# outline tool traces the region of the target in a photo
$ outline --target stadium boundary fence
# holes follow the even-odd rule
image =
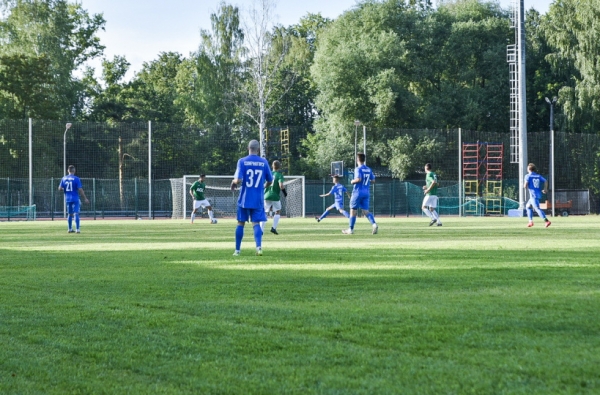
[[[144,180],[132,179],[121,183],[116,179],[96,179],[82,178],[82,184],[90,203],[81,205],[81,217],[97,219],[110,218],[183,218],[183,179],[152,180],[152,204],[150,213],[148,209],[148,185]],[[28,205],[28,179],[0,179],[0,220],[17,220],[41,218],[62,219],[64,194],[58,191],[59,178],[33,179],[35,212]],[[422,186],[424,182],[418,180],[410,182],[391,179],[380,179],[372,186],[371,209],[377,216],[401,216],[422,215],[421,206],[423,197]],[[320,215],[333,201],[332,197],[322,198],[318,195],[329,192],[332,184],[329,180],[304,180],[300,177],[286,178],[286,185],[289,189],[288,198],[283,198],[283,216],[296,217]],[[504,196],[496,207],[487,207],[484,198],[468,199],[464,195],[461,203],[457,181],[442,181],[438,190],[441,215],[456,215],[469,213],[473,215],[489,215],[491,211],[506,214],[509,209],[519,208],[513,196]],[[228,188],[232,177],[224,177],[220,182],[228,185],[209,188],[206,197],[220,200],[215,202],[215,211],[217,218],[234,217],[237,198]],[[572,201],[572,208],[568,214],[590,214],[589,191],[556,191],[561,202]],[[517,180],[504,180],[505,192],[515,191],[514,186],[518,184]],[[186,194],[186,218],[191,212],[191,198]],[[1,208],[11,207],[10,212]]]
[[[64,121],[28,120],[0,120],[0,205],[21,207],[37,205],[37,214],[54,213],[49,202],[56,192],[48,184],[55,184],[64,172],[64,154],[67,164],[76,165],[78,176],[96,183],[96,209],[92,212],[108,216],[171,216],[173,211],[170,180],[191,172],[208,174],[234,174],[237,159],[246,155],[247,140],[258,137],[256,130],[223,126],[197,127],[188,125],[144,122],[137,123],[74,122],[66,133]],[[441,180],[460,185],[461,167],[461,143],[504,143],[502,198],[515,199],[520,185],[517,165],[509,162],[510,133],[458,130],[416,130],[367,128],[367,162],[378,178],[374,191],[375,210],[403,216],[402,208],[389,203],[385,211],[379,203],[390,199],[399,201],[402,180],[391,180],[392,172],[386,163],[378,163],[376,150],[397,149],[400,141],[405,151],[400,152],[398,162],[408,163],[405,178],[421,185],[424,178],[422,161],[430,162]],[[592,214],[600,211],[600,135],[556,133],[554,142],[555,162],[555,190],[587,190]],[[269,161],[276,159],[289,164],[284,174],[302,174],[313,180],[330,172],[330,160],[317,160],[302,153],[306,136],[313,132],[309,126],[289,126],[289,141],[284,145],[277,128],[269,128],[270,136],[266,154]],[[528,160],[537,165],[540,173],[549,179],[550,132],[528,132]],[[325,156],[352,164],[354,126],[349,125],[347,133],[341,133],[335,144],[320,149]],[[380,185],[387,178],[392,185],[387,193],[394,193],[394,199],[385,197]],[[312,199],[308,184],[305,199]],[[84,185],[85,190],[91,190],[95,185]],[[306,215],[313,214],[307,203]],[[464,208],[467,200],[457,203]],[[41,196],[43,189],[51,196]],[[318,208],[324,204],[318,197]]]

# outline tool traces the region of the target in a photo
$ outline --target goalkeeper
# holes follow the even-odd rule
[[[335,200],[334,204],[328,207],[320,217],[315,217],[318,223],[327,216],[331,210],[336,209],[343,215],[347,218],[349,218],[349,213],[344,210],[344,192],[350,199],[350,195],[347,190],[345,186],[340,183],[340,175],[333,175],[333,181],[334,185],[331,189],[329,193],[318,195],[321,197],[331,196],[333,193]]]
[[[287,197],[287,192],[284,186],[284,178],[282,173],[280,172],[281,168],[281,163],[277,160],[272,161],[273,177],[273,183],[265,189],[264,206],[265,213],[268,214],[271,210],[274,212],[273,219],[273,224],[270,232],[278,236],[277,227],[279,222],[282,205],[281,204],[280,192]],[[263,231],[265,222],[261,222],[261,229]]]

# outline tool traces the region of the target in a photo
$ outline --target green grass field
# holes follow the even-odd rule
[[[265,233],[262,257],[255,257],[251,227],[247,226],[241,256],[233,258],[235,221],[223,219],[216,226],[199,219],[193,226],[183,221],[82,221],[82,234],[67,234],[65,221],[0,222],[0,394],[50,393],[343,394],[521,394],[600,393],[600,216],[556,218],[547,230],[538,218],[535,228],[526,228],[527,219],[503,218],[445,218],[443,227],[428,227],[426,218],[379,218],[380,234],[372,236],[366,219],[358,219],[355,235],[341,235],[347,220],[282,219],[278,236]]]

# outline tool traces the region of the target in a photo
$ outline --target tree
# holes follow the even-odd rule
[[[177,87],[175,81],[180,67],[184,60],[181,54],[173,52],[164,52],[159,54],[158,59],[143,63],[142,70],[138,72],[123,93],[129,106],[135,110],[136,116],[140,121],[171,122],[181,123],[185,120],[183,111],[176,103],[178,98]]]
[[[55,102],[46,99],[52,94],[55,82],[49,70],[49,59],[44,55],[35,57],[19,54],[0,55],[0,111],[0,116],[4,118],[21,119],[30,118],[40,118],[47,119],[51,118],[60,110]]]
[[[542,29],[553,51],[546,57],[556,71],[570,70],[570,81],[564,81],[559,91],[559,102],[572,130],[585,130],[596,131],[600,115],[600,65],[597,61],[600,57],[600,27],[598,23],[600,4],[600,0],[557,0],[552,4],[548,13],[542,21]]]
[[[5,56],[22,55],[32,59],[43,56],[47,61],[47,70],[53,82],[46,85],[47,93],[46,99],[54,103],[55,109],[50,113],[43,114],[54,119],[70,118],[77,114],[80,109],[76,107],[81,103],[79,95],[83,88],[80,82],[73,76],[73,72],[88,60],[100,55],[104,49],[96,35],[99,30],[104,28],[105,21],[101,15],[89,15],[80,4],[74,4],[64,0],[0,0],[0,6],[7,10],[4,18],[0,20],[0,40],[3,44],[0,48],[0,54]]]
[[[178,93],[177,104],[184,109],[186,121],[191,124],[207,126],[212,125],[232,125],[236,120],[237,116],[236,112],[238,99],[236,90],[241,76],[241,58],[243,54],[243,46],[244,35],[240,27],[239,8],[221,2],[219,10],[211,15],[212,33],[206,30],[201,30],[201,42],[199,50],[188,60],[184,61],[179,70],[177,77],[177,85]]]
[[[296,74],[292,72],[286,73],[281,73],[287,55],[290,48],[290,33],[285,29],[274,26],[274,13],[275,4],[273,0],[255,0],[245,20],[246,53],[247,57],[245,64],[245,69],[248,82],[242,85],[241,96],[241,108],[243,113],[255,122],[259,129],[261,155],[265,157],[266,147],[265,133],[269,113],[296,81]],[[278,93],[277,85],[280,89]]]

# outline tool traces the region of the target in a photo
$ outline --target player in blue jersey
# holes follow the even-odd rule
[[[246,222],[252,222],[256,244],[256,255],[262,255],[262,237],[263,233],[260,226],[260,222],[266,222],[266,217],[264,206],[264,190],[273,182],[273,177],[267,160],[259,156],[259,142],[255,140],[251,140],[248,145],[249,155],[238,160],[236,171],[231,186],[232,191],[236,189],[238,185],[241,185],[238,201],[237,217],[238,223],[235,234],[235,238],[236,242],[234,256],[240,255],[241,244],[244,233],[244,227]]]
[[[323,214],[319,217],[315,217],[318,223],[327,216],[331,210],[336,209],[347,218],[349,218],[349,214],[344,209],[344,194],[346,194],[350,199],[350,195],[347,191],[346,187],[340,183],[340,175],[333,175],[333,181],[334,185],[331,189],[329,193],[319,195],[320,197],[324,197],[328,196],[333,195],[335,200],[333,204],[326,209]]]
[[[68,174],[62,178],[58,188],[59,191],[64,191],[66,206],[68,215],[67,219],[68,223],[68,233],[74,233],[72,232],[80,233],[80,220],[79,216],[80,208],[80,195],[84,198],[85,202],[89,203],[82,186],[81,180],[75,174],[75,167],[71,164],[68,168]],[[72,225],[73,219],[75,219],[76,230],[73,230]]]
[[[357,156],[358,167],[354,170],[354,178],[351,182],[353,185],[353,189],[350,202],[351,211],[349,221],[349,228],[341,232],[345,234],[354,234],[354,226],[357,218],[358,208],[362,209],[364,214],[372,225],[372,234],[377,234],[378,230],[378,226],[375,221],[373,214],[369,212],[370,190],[370,184],[375,182],[375,177],[371,169],[365,165],[366,157],[364,153],[359,153]]]
[[[533,210],[535,209],[539,216],[544,219],[546,228],[550,226],[551,222],[547,218],[544,212],[539,208],[539,200],[542,196],[543,193],[546,193],[548,184],[546,179],[536,172],[536,166],[532,163],[528,163],[528,173],[524,179],[524,188],[529,190],[530,198],[526,205],[527,212],[529,220],[528,227],[532,227],[534,225],[533,220]]]

